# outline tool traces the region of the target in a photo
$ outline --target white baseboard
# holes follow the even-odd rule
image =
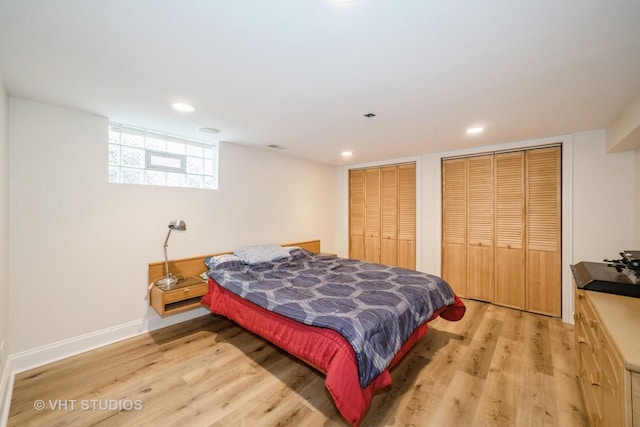
[[[0,427],[6,427],[12,394],[14,378],[16,374],[94,349],[159,329],[195,318],[210,314],[208,310],[204,308],[197,309],[163,318],[155,316],[149,319],[141,319],[61,341],[25,351],[9,355],[3,371],[0,386]]]
[[[142,319],[108,328],[87,334],[11,355],[12,361],[12,372],[16,374],[68,357],[139,335],[204,315],[211,313],[204,308],[200,308],[165,318],[154,317],[150,319]]]

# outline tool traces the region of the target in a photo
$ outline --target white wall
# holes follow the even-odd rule
[[[26,365],[42,363],[42,357],[29,358],[33,352],[50,352],[54,358],[67,352],[85,350],[89,342],[99,346],[112,339],[121,339],[126,332],[131,334],[183,320],[187,314],[160,320],[146,300],[147,263],[162,260],[162,246],[170,219],[181,218],[187,222],[187,231],[172,233],[169,248],[169,258],[181,258],[218,252],[249,244],[322,239],[323,250],[335,250],[335,168],[289,157],[279,153],[220,143],[219,191],[107,184],[107,118],[12,97],[9,101],[10,117],[10,150],[11,276],[10,338],[12,353]],[[187,316],[206,314],[207,310],[199,309]],[[77,345],[77,337],[87,338]],[[56,354],[55,346],[63,348]]]
[[[7,380],[8,374],[5,375],[5,368],[7,366],[7,356],[9,352],[9,338],[8,340],[9,324],[9,155],[8,122],[8,97],[1,75],[0,78],[0,343],[4,342],[4,350],[0,351],[0,355],[2,359],[0,362],[0,409],[2,408],[3,396],[5,389],[4,385]]]
[[[640,92],[638,92],[618,115],[612,123],[610,123],[606,130],[607,152],[618,152],[622,151],[633,150],[640,147]]]
[[[635,207],[636,181],[635,153],[631,151],[612,153],[606,153],[605,130],[574,134],[573,173],[574,198],[573,203],[573,262],[586,261],[602,262],[603,258],[617,258],[620,251],[627,249],[637,249],[639,240],[635,237],[637,228]]]

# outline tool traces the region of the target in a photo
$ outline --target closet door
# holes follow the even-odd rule
[[[468,270],[467,274],[468,296],[472,298],[492,302],[494,298],[494,206],[493,155],[486,155],[467,159],[468,164],[467,181],[467,250]]]
[[[349,242],[349,257],[354,259],[363,260],[365,259],[365,203],[364,174],[364,170],[351,170],[349,176],[349,198],[350,202],[349,207],[349,227],[350,231]]]
[[[560,147],[529,150],[526,155],[527,185],[527,207],[528,211],[527,224],[527,281],[526,286],[527,294],[526,309],[533,312],[556,316],[561,316],[561,154]]]
[[[464,297],[468,297],[467,284],[467,239],[466,235],[467,223],[466,211],[468,206],[466,200],[467,164],[466,159],[442,160],[442,278],[449,283],[458,295]]]
[[[383,264],[396,266],[398,259],[398,169],[395,165],[380,168],[381,178],[381,221],[380,262]]]
[[[525,308],[525,171],[524,163],[525,155],[523,151],[517,152],[495,154],[495,238],[495,303],[521,310]]]
[[[398,246],[397,266],[412,269],[416,269],[416,163],[408,164],[398,165],[397,169],[398,177],[398,225],[399,229],[398,234]]]
[[[365,237],[364,241],[365,251],[365,261],[373,263],[380,263],[380,228],[381,224],[380,217],[380,168],[364,169],[365,193]]]

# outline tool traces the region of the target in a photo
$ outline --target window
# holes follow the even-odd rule
[[[108,181],[112,183],[133,184],[210,189],[217,189],[218,181],[218,143],[202,141],[114,123],[110,123],[109,130],[109,145],[108,156],[109,166]]]

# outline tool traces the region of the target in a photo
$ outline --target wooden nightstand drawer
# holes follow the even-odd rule
[[[177,284],[177,289],[163,290],[155,286],[152,287],[149,295],[150,301],[150,305],[162,316],[181,312],[200,307],[200,300],[208,291],[208,283],[196,277],[188,277]]]
[[[208,284],[204,282],[200,284],[168,291],[164,291],[163,297],[165,304],[190,298],[200,296],[204,296],[207,292]]]

